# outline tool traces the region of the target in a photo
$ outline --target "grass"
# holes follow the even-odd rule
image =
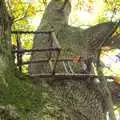
[[[7,72],[5,76],[0,76],[0,105],[4,105],[4,106],[8,105],[12,105],[13,106],[17,109],[17,114],[18,112],[21,118],[20,120],[56,120],[56,116],[58,113],[60,109],[58,105],[57,105],[55,100],[54,97],[52,90],[47,84],[41,82],[37,83],[38,85],[33,84],[33,79],[28,77],[27,77],[23,79],[19,79],[15,77],[12,73]]]
[[[16,107],[20,113],[21,115],[26,116],[29,112],[33,111],[33,112],[38,110],[39,109],[43,106],[44,106],[43,102],[43,98],[41,94],[41,88],[34,87],[36,86],[31,83],[33,82],[30,82],[30,78],[29,77],[29,81],[20,80],[16,78],[9,73],[10,74],[8,74],[4,77],[5,78],[1,77],[0,88],[0,104],[5,105],[11,104],[12,105]]]

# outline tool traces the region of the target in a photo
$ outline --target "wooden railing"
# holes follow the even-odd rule
[[[72,79],[88,77],[97,78],[98,76],[94,74],[90,74],[76,73],[75,71],[69,63],[69,62],[73,62],[73,59],[71,58],[59,58],[60,54],[60,53],[62,49],[60,45],[58,40],[57,39],[54,31],[47,31],[43,32],[39,31],[12,31],[12,34],[15,34],[16,36],[17,49],[15,49],[12,51],[15,55],[16,54],[17,61],[16,65],[17,64],[19,71],[23,72],[22,71],[22,66],[25,65],[33,64],[44,63],[49,63],[50,69],[51,72],[49,73],[44,73],[32,74],[29,76],[38,77],[36,76],[43,77],[51,77],[53,76],[59,78],[74,78]],[[47,48],[43,48],[35,49],[37,48],[31,49],[22,49],[24,48],[20,45],[22,44],[21,37],[19,37],[23,34],[35,34],[33,35],[38,34],[46,34],[50,37],[48,38],[49,40],[49,47]],[[29,61],[23,61],[22,59],[23,53],[27,53],[25,52],[29,53],[40,52],[38,53],[45,52],[49,52],[49,54],[48,58],[41,59]],[[62,62],[63,67],[65,71],[66,72],[56,73],[56,67],[58,62]],[[57,55],[53,57],[52,54],[52,52],[55,52],[56,54]],[[84,61],[87,60],[82,57],[81,58],[81,61]],[[112,76],[104,76],[107,78],[112,78]],[[54,43],[54,47],[53,45]]]
[[[14,54],[17,53],[17,64],[20,72],[21,70],[22,72],[22,65],[27,64],[37,63],[44,62],[49,62],[52,73],[53,74],[55,73],[55,69],[57,64],[57,61],[59,57],[61,49],[61,47],[57,39],[54,31],[42,32],[38,31],[34,32],[36,31],[12,31],[12,34],[15,34],[16,36],[17,49],[14,49],[13,52]],[[28,49],[30,50],[26,49],[23,49],[21,45],[21,41],[22,42],[20,38],[21,33],[22,34],[45,34],[49,35],[49,37],[50,43],[49,48],[45,48],[33,49]],[[42,60],[34,61],[30,61],[26,62],[22,61],[22,57],[23,53],[24,53],[28,52],[26,53],[31,52],[29,53],[34,52],[49,52],[49,56],[48,60]],[[53,62],[51,62],[52,57],[51,55],[53,51],[56,52],[56,56],[54,58],[54,65]],[[54,43],[55,47],[53,45]]]

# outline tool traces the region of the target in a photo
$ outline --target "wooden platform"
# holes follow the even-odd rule
[[[76,73],[76,72],[72,67],[70,63],[69,65],[69,62],[73,62],[73,59],[71,58],[59,58],[60,53],[62,49],[56,36],[54,31],[50,30],[52,31],[11,31],[13,32],[11,33],[16,35],[16,39],[17,47],[16,49],[12,50],[13,54],[17,54],[17,65],[20,71],[22,72],[22,66],[25,65],[37,64],[42,63],[42,64],[47,63],[49,64],[51,73],[46,73],[32,74],[28,74],[32,77],[36,77],[47,78],[52,77],[62,79],[76,79],[83,78],[83,79],[87,77],[94,78],[98,78],[98,76],[93,74],[86,74]],[[21,34],[48,34],[50,38],[49,44],[49,48],[30,49],[28,50],[23,48],[21,42],[22,44],[21,37],[20,39]],[[32,61],[26,61],[26,62],[22,60],[22,57],[23,53],[33,53],[35,52],[39,52],[37,53],[41,54],[41,52],[49,52],[49,57],[45,59],[41,59]],[[65,71],[66,72],[60,73],[56,73],[56,68],[58,61],[59,63],[61,62]],[[79,61],[80,64],[84,64],[83,63],[86,59],[81,56],[80,59],[82,61]],[[53,57],[52,54],[54,52],[56,52],[56,56]],[[105,76],[105,77],[110,79],[113,77],[109,76]]]

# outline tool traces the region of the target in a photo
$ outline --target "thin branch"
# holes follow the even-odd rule
[[[107,34],[103,40],[99,47],[100,48],[105,45],[105,44],[109,39],[110,41],[110,38],[119,26],[120,24],[120,20],[117,22],[116,23],[110,33]]]
[[[113,19],[115,14],[116,14],[116,9],[117,11],[116,7],[117,8],[116,0],[114,1],[114,5],[111,7],[113,7],[112,11],[113,13],[111,17],[111,22],[112,20]]]
[[[120,108],[120,103],[115,109],[114,107],[114,111]]]
[[[29,2],[27,9],[25,11],[24,15],[21,17],[14,20],[14,22],[20,21],[21,20],[27,17],[27,14],[30,4]]]
[[[28,16],[25,15],[20,18],[14,20],[14,22],[16,22],[22,20]]]
[[[8,0],[6,3],[6,4],[8,8],[10,17],[13,17],[13,15],[12,12],[13,14],[12,9],[10,3],[10,1]]]

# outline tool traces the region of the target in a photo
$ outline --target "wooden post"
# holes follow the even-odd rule
[[[67,62],[71,73],[75,73],[72,68],[72,66],[71,66],[69,61]]]
[[[64,68],[67,74],[68,73],[69,73],[65,63],[63,60],[62,64],[63,63]]]
[[[18,52],[21,50],[21,43],[19,34],[17,34],[16,43],[17,41],[17,51],[18,49],[17,56],[17,63],[19,66],[19,71],[22,71],[22,65],[21,67],[22,61],[22,53]]]
[[[57,39],[55,33],[56,32],[51,32],[51,36],[53,40],[53,41],[56,45],[57,48],[61,50],[61,48],[60,44]]]
[[[51,59],[52,55],[52,51],[49,51],[48,62],[50,66],[50,70],[52,73],[53,69],[53,64],[51,60],[52,58]],[[50,32],[48,41],[49,43],[49,48],[53,48],[53,40],[51,34]]]
[[[55,32],[51,32],[51,37],[54,43],[53,44],[55,43],[56,46],[54,46],[58,48],[59,49],[55,52],[57,52],[57,55],[53,66],[52,75],[56,74],[55,73],[55,71],[58,60],[61,50],[61,47],[56,37]]]
[[[53,40],[51,34],[50,32],[48,41],[49,43],[49,48],[53,48]],[[50,60],[52,55],[52,51],[49,51],[49,55],[48,60]]]

